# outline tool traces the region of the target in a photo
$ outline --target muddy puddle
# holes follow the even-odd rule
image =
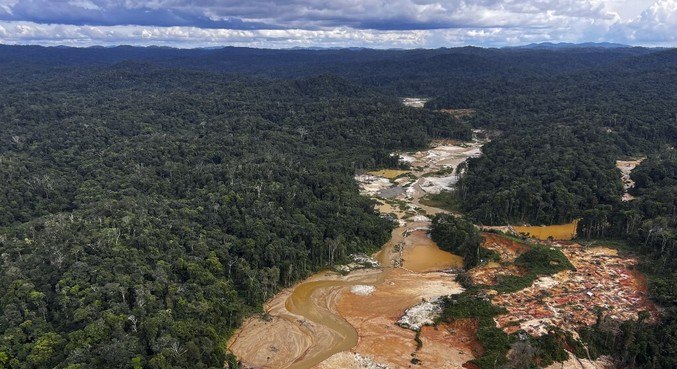
[[[409,173],[409,171],[405,170],[385,169],[381,170],[368,172],[368,174],[389,179],[394,179],[402,175]]]
[[[425,231],[418,230],[411,233],[409,237],[413,242],[413,247],[406,248],[402,255],[404,268],[416,272],[427,272],[457,268],[462,268],[463,264],[463,259],[459,256],[442,250],[430,239]]]
[[[303,317],[314,324],[327,328],[321,345],[314,345],[310,347],[296,360],[288,368],[300,369],[311,368],[338,352],[348,350],[356,345],[358,341],[358,334],[354,327],[343,318],[336,314],[335,307],[339,294],[344,288],[359,285],[369,285],[382,283],[384,278],[384,272],[379,272],[374,274],[349,279],[312,281],[298,285],[286,300],[285,307],[290,313]]]
[[[575,220],[570,223],[557,225],[539,226],[514,226],[514,231],[518,233],[523,233],[540,240],[547,240],[548,238],[552,238],[556,240],[570,240],[575,238],[578,220]]]

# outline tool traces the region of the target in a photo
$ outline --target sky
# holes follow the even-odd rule
[[[610,42],[644,46],[677,47],[677,0],[238,0],[0,0],[0,43],[80,46],[153,45],[187,48],[197,47],[236,46],[275,48],[310,47],[430,48],[472,45],[488,47],[512,46],[543,42]]]

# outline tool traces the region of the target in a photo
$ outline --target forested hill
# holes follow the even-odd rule
[[[615,161],[625,157],[639,157],[658,152],[662,146],[674,147],[677,143],[677,53],[672,49],[640,58],[633,58],[595,69],[563,73],[546,78],[536,77],[478,81],[477,86],[470,83],[448,87],[447,92],[428,103],[428,108],[473,108],[477,112],[472,122],[475,126],[502,132],[501,138],[484,147],[486,155],[469,163],[469,174],[460,184],[463,208],[477,221],[488,224],[525,223],[548,224],[566,222],[578,217],[586,210],[601,205],[610,206],[619,204],[622,192]]]
[[[625,239],[631,250],[643,255],[653,297],[665,306],[664,323],[658,328],[639,323],[624,325],[622,333],[588,332],[589,347],[624,358],[627,367],[673,367],[675,339],[677,307],[674,295],[677,216],[675,194],[674,148],[677,143],[677,49],[575,47],[559,50],[461,48],[429,50],[264,50],[236,48],[186,50],[124,47],[76,49],[0,45],[0,368],[222,368],[225,340],[244,315],[259,308],[275,291],[354,252],[372,250],[387,239],[391,224],[375,214],[372,203],[359,195],[353,174],[369,168],[397,166],[391,151],[424,147],[431,138],[470,139],[470,127],[490,130],[493,138],[480,158],[471,160],[457,193],[447,193],[476,224],[555,223],[580,218],[580,235]],[[620,175],[614,161],[631,156],[649,157],[636,170],[635,202],[622,203]],[[424,110],[403,107],[396,98],[406,96],[431,97]],[[459,121],[437,109],[469,109],[473,114]]]
[[[273,50],[227,47],[216,49],[174,49],[170,48],[121,46],[112,48],[97,47],[81,48],[0,45],[0,65],[15,68],[24,68],[39,73],[46,68],[66,68],[95,66],[106,67],[125,61],[134,61],[175,68],[184,68],[279,78],[298,78],[330,73],[378,88],[387,93],[398,94],[422,94],[434,97],[442,94],[459,82],[488,79],[533,76],[550,76],[556,74],[592,69],[623,63],[628,65],[665,52],[664,50],[633,47],[609,49],[593,47],[582,47],[557,50],[505,49],[486,49],[474,47],[446,48],[431,50],[378,50],[366,49],[348,50]]]
[[[182,71],[129,62],[109,68],[81,69],[67,73],[46,71],[23,82],[18,70],[2,70],[9,82],[0,86],[0,291],[0,368],[219,368],[224,365],[226,340],[243,316],[256,309],[280,287],[287,286],[311,272],[345,258],[350,253],[371,251],[387,240],[391,224],[375,214],[371,201],[360,196],[353,175],[361,169],[395,165],[391,150],[422,147],[433,137],[469,138],[469,127],[444,114],[402,107],[398,101],[337,78],[326,76],[287,81],[235,78],[201,71]]]

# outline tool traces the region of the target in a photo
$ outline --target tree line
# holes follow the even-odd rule
[[[350,253],[373,251],[387,240],[392,223],[375,213],[372,200],[360,196],[353,177],[356,171],[397,164],[390,154],[393,150],[423,148],[432,137],[470,138],[470,128],[443,114],[403,107],[398,100],[334,77],[322,76],[300,80],[268,80],[159,68],[134,62],[110,68],[92,68],[64,74],[46,71],[40,79],[20,79],[16,70],[4,70],[13,82],[0,87],[0,301],[0,368],[221,368],[226,360],[225,342],[244,317],[260,310],[260,304],[276,292],[322,267],[346,260]]]

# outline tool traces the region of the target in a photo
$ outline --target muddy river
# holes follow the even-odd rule
[[[372,172],[358,177],[364,196],[376,196],[380,212],[397,216],[400,225],[392,233],[392,237],[373,258],[380,264],[377,268],[355,269],[344,275],[330,271],[323,271],[292,287],[284,290],[264,305],[267,315],[248,319],[228,343],[228,349],[237,356],[246,368],[358,368],[405,367],[411,364],[412,357],[422,358],[420,367],[434,368],[457,367],[473,357],[469,350],[448,350],[444,357],[428,351],[446,345],[446,335],[427,329],[427,348],[417,348],[414,331],[397,325],[407,309],[426,301],[433,301],[438,297],[461,292],[462,288],[454,280],[454,269],[462,267],[462,258],[439,249],[429,237],[430,215],[443,210],[419,204],[419,199],[428,194],[451,188],[458,178],[456,167],[468,158],[479,155],[483,141],[476,140],[468,143],[436,141],[430,149],[402,155],[401,159],[408,162],[413,169],[409,172],[395,171]],[[390,199],[377,198],[379,191],[397,186],[405,189]],[[443,170],[446,174],[438,177],[429,174]]]

